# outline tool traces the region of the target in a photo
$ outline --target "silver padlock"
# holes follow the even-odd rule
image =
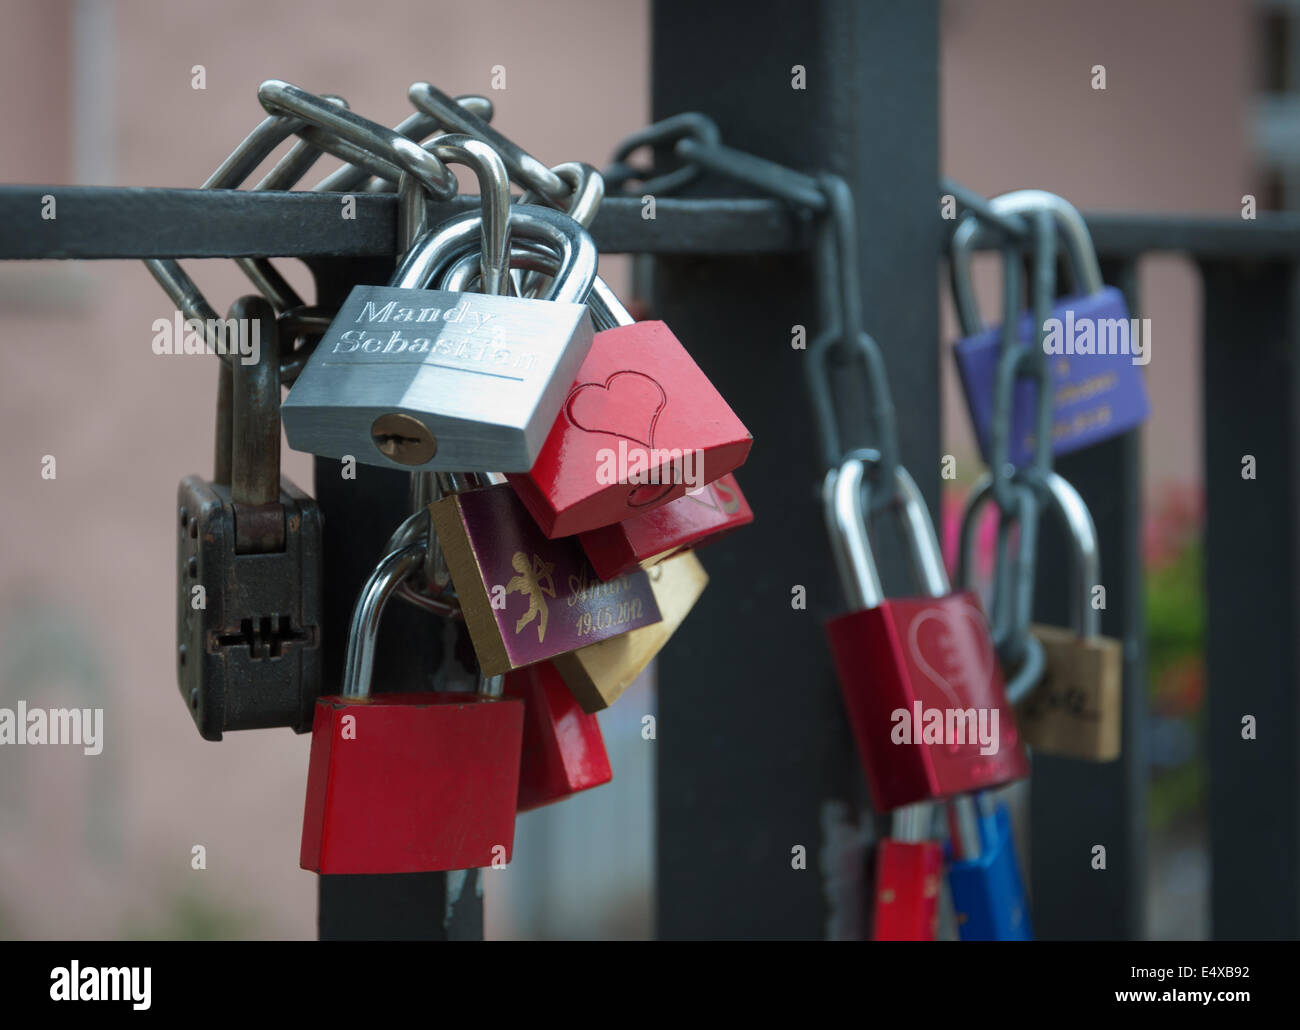
[[[511,235],[544,243],[559,254],[560,271],[543,300],[422,289],[425,284],[438,281],[451,259],[480,242],[483,218],[477,210],[443,224],[414,246],[388,286],[355,286],[282,405],[282,418],[291,449],[409,471],[527,471],[533,464],[592,343],[593,328],[584,302],[596,275],[597,251],[587,231],[562,212],[516,204],[510,214]]]

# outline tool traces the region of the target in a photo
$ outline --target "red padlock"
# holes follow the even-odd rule
[[[301,867],[325,874],[410,873],[483,867],[512,853],[524,713],[520,700],[465,693],[369,694],[370,678],[379,620],[388,599],[405,577],[423,564],[426,544],[421,540],[389,552],[366,583],[352,615],[342,696],[320,697],[315,710],[300,857]]]
[[[876,849],[872,939],[879,941],[934,941],[937,935],[938,900],[943,860],[942,846],[936,841],[927,840],[924,824],[930,813],[930,805],[920,805],[895,812],[892,836],[880,841]]]
[[[528,474],[509,474],[508,479],[548,538],[572,535],[615,523],[671,502],[741,466],[748,454],[753,438],[666,325],[658,321],[636,323],[598,279],[593,311],[608,328],[598,333],[537,460]]]
[[[579,534],[579,540],[594,570],[605,581],[638,568],[647,568],[687,548],[693,548],[715,541],[728,532],[753,521],[753,513],[743,495],[734,475],[728,473],[699,490],[692,490],[676,500],[648,512],[614,524]]]
[[[855,611],[829,620],[826,627],[845,703],[877,812],[994,786],[1028,776],[1028,762],[1005,691],[989,628],[976,596],[970,591],[952,593],[929,515],[914,481],[902,466],[896,468],[896,495],[902,506],[902,525],[914,565],[931,596],[885,600],[867,534],[863,458],[851,456],[828,474],[824,494],[827,524],[846,593]]]
[[[547,804],[611,781],[612,772],[597,717],[585,712],[550,662],[542,662],[508,674],[505,679],[505,696],[521,698],[525,709],[517,809],[524,811]]]

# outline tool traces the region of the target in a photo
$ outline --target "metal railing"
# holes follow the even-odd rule
[[[1142,256],[1169,251],[1186,254],[1201,271],[1204,307],[1203,360],[1204,468],[1208,508],[1206,547],[1209,795],[1213,934],[1216,938],[1293,937],[1300,933],[1300,559],[1299,421],[1300,403],[1300,216],[1262,215],[1255,221],[1193,217],[1099,214],[1087,217],[1109,282],[1122,286],[1135,316],[1141,309],[1135,271]],[[1148,756],[1141,548],[1141,462],[1136,432],[1060,460],[1058,468],[1084,494],[1097,523],[1109,593],[1102,631],[1125,641],[1124,756],[1108,766],[1037,757],[1031,782],[1032,884],[1036,922],[1042,936],[1142,937],[1145,894]],[[327,196],[208,191],[21,186],[0,188],[0,259],[289,256],[302,257],[314,270],[326,304],[354,281],[379,280],[386,273],[396,233],[396,201],[393,197],[358,196],[356,221],[338,220],[335,200]],[[662,199],[655,220],[644,219],[637,201],[611,197],[592,229],[602,250],[693,258],[799,256],[808,241],[807,226],[777,202],[748,199]],[[707,844],[714,832],[695,794],[710,782],[727,798],[743,788],[728,777],[729,745],[743,752],[756,718],[781,724],[779,712],[743,712],[710,728],[713,755],[661,781],[660,811],[685,804],[684,826]],[[713,596],[739,619],[755,587],[742,552],[715,581]],[[360,573],[341,553],[333,556],[329,628],[340,628]],[[702,660],[689,644],[671,657],[664,690],[708,692],[717,683],[706,670],[682,685],[682,666]],[[805,932],[809,924],[799,903],[825,914],[801,893],[757,928],[768,935]],[[694,916],[679,915],[691,891],[670,886],[660,908],[673,933],[690,933]],[[809,815],[776,814],[768,830],[784,852],[807,828]],[[671,848],[659,858],[670,882],[695,878],[690,858]],[[334,526],[375,522],[328,495],[321,499]],[[722,906],[712,925],[722,933],[753,931],[754,923]],[[741,674],[762,675],[762,645],[731,658]],[[1039,619],[1064,621],[1064,591],[1040,601]],[[1093,843],[1107,844],[1108,871],[1085,874]],[[41,221],[40,196],[57,196],[59,219]],[[477,202],[465,196],[430,213],[440,219]],[[1244,455],[1256,457],[1257,479],[1241,477]],[[1242,739],[1245,715],[1256,717],[1257,738]],[[800,580],[797,570],[781,568],[776,587]],[[681,775],[695,782],[694,800],[683,802]],[[1047,531],[1046,548],[1063,557],[1065,544]],[[780,522],[783,514],[755,502],[761,517]],[[404,482],[391,491],[394,507],[405,503]],[[785,525],[779,532],[818,532],[813,525]],[[802,783],[782,803],[812,795]],[[340,669],[337,655],[327,659],[331,677]]]

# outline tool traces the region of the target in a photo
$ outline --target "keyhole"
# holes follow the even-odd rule
[[[406,414],[390,413],[378,417],[371,426],[372,441],[380,452],[393,461],[407,465],[420,465],[426,463],[437,453],[437,442],[435,436],[419,419]]]

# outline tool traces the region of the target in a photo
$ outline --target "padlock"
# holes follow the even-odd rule
[[[1043,646],[1046,667],[1041,682],[1016,707],[1018,725],[1028,747],[1041,753],[1099,761],[1112,761],[1121,754],[1123,651],[1122,642],[1099,635],[1100,611],[1091,605],[1092,592],[1100,578],[1100,560],[1094,522],[1085,502],[1072,485],[1054,471],[1045,478],[1048,500],[1070,543],[1072,555],[1071,602],[1071,629],[1035,624],[1029,628]],[[975,513],[992,495],[991,482],[986,478],[973,489],[967,506]]]
[[[1004,803],[995,804],[984,794],[971,798],[960,798],[950,804],[950,821],[955,830],[949,844],[948,883],[958,934],[962,941],[1033,941],[1032,922],[1012,832],[1009,811]]]
[[[877,812],[1008,782],[1028,775],[1028,764],[1004,690],[989,628],[974,592],[951,592],[933,527],[916,484],[902,466],[896,466],[896,503],[901,503],[901,524],[912,561],[929,597],[885,599],[867,534],[865,464],[878,467],[874,452],[856,452],[827,474],[823,495],[828,530],[845,591],[854,612],[828,620],[826,628],[851,725]]]
[[[594,569],[602,579],[609,579],[638,567],[647,568],[683,550],[714,542],[729,532],[753,521],[753,514],[734,475],[728,473],[701,489],[689,491],[675,501],[615,524],[579,534],[578,538]]]
[[[559,248],[562,266],[545,300],[420,289],[436,278],[445,260],[482,234],[482,217],[474,211],[445,223],[414,246],[388,286],[355,286],[283,404],[283,416],[290,447],[329,457],[355,456],[358,461],[409,471],[526,470],[533,465],[592,343],[592,327],[583,301],[595,274],[596,250],[583,227],[559,212],[516,205],[510,217],[511,233],[535,236]]]
[[[203,738],[221,741],[224,731],[287,726],[301,733],[311,728],[313,705],[320,688],[320,631],[322,615],[321,514],[315,500],[280,475],[280,349],[274,310],[266,300],[250,296],[239,299],[230,308],[228,325],[258,341],[258,361],[246,365],[245,353],[233,353],[233,362],[221,364],[218,405],[215,482],[191,474],[178,485],[177,673],[180,692]]]
[[[717,539],[728,531],[753,521],[753,515],[733,475],[729,473],[703,487],[691,490],[676,500],[613,524],[577,534],[598,575],[608,580],[639,567],[648,567],[684,549]],[[598,276],[588,301],[598,324],[617,323],[622,305]],[[474,285],[473,253],[458,258],[449,270],[444,286],[455,291],[468,290]],[[518,242],[512,252],[516,260],[521,257],[532,258],[543,271],[551,264],[552,257],[528,242]],[[520,495],[527,502],[526,489]],[[518,478],[511,481],[519,488]]]
[[[594,573],[575,538],[547,539],[508,484],[499,484],[446,495],[429,506],[430,516],[484,674],[500,675],[660,621],[660,612],[645,571],[639,570],[603,583]]]
[[[315,709],[299,865],[322,874],[414,873],[485,867],[512,854],[524,714],[520,700],[465,692],[370,693],[375,643],[384,606],[404,578],[421,568],[427,543],[422,539],[387,553],[363,588],[352,613],[342,695],[319,698]]]
[[[741,466],[749,452],[753,438],[666,325],[657,321],[635,323],[624,307],[606,289],[602,325],[565,398],[561,410],[532,468],[507,477],[548,537],[566,536],[610,525],[665,505]]]
[[[1054,326],[1045,342],[1053,391],[1053,454],[1060,456],[1134,429],[1148,418],[1150,406],[1140,366],[1150,360],[1150,338],[1141,336],[1145,322],[1130,318],[1122,292],[1103,283],[1096,253],[1084,221],[1075,208],[1059,196],[1036,190],[1021,190],[990,199],[990,207],[999,214],[1022,214],[1046,206],[1053,212],[1079,294],[1058,300],[1051,309]],[[982,230],[976,215],[967,215],[952,235],[950,268],[955,306],[965,338],[954,344],[954,355],[974,428],[984,460],[990,461],[994,395],[1002,332],[1000,327],[986,329],[979,313],[970,274],[971,256]],[[1014,389],[1008,460],[1017,467],[1031,463],[1033,455],[1037,383],[1021,378]],[[1003,313],[1003,318],[1017,317],[1021,345],[1038,346],[1038,337],[1032,313]]]
[[[554,665],[584,710],[590,713],[606,708],[618,698],[663,648],[698,600],[708,582],[707,573],[693,553],[687,551],[666,560],[639,574],[648,577],[661,620],[652,625],[603,640],[557,656]],[[592,583],[590,588],[598,589],[602,584]]]
[[[926,839],[930,805],[917,805],[894,812],[891,836],[878,842],[875,855],[872,939],[879,941],[934,941],[937,935],[939,887],[942,875],[943,850],[939,842]]]
[[[523,699],[525,711],[517,809],[524,811],[554,802],[612,780],[612,771],[597,717],[584,712],[551,663],[543,662],[512,672],[505,677],[505,696]]]

